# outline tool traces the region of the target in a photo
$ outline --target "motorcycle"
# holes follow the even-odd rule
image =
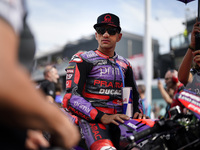
[[[156,120],[148,119],[132,119],[128,120],[121,124],[119,126],[121,132],[119,146],[119,150],[183,150],[200,149],[200,97],[196,93],[186,89],[181,90],[177,95],[178,100],[182,103],[181,104],[187,109],[187,113],[182,113],[179,106],[170,109],[171,118],[166,119],[164,118]],[[86,150],[87,148],[83,137],[78,146],[74,147],[73,150]],[[77,123],[77,120],[73,117],[71,117],[72,121]],[[70,114],[66,113],[67,116],[70,117]]]
[[[120,132],[121,132],[119,136],[120,136],[120,140],[119,147],[120,150],[129,150],[133,147],[132,145],[132,141],[129,140],[129,138],[133,135],[142,131],[150,128],[154,126],[155,122],[154,120],[150,119],[131,119],[126,121],[122,124],[121,122],[119,126]],[[71,121],[72,122],[78,126],[78,120],[76,116],[70,114],[67,109],[61,108],[61,109]],[[82,137],[78,145],[71,150],[88,150],[87,146],[86,146],[84,137]],[[141,147],[143,142],[142,140],[141,140],[140,140],[135,143],[138,143]],[[81,133],[81,128],[80,131]]]
[[[139,150],[183,150],[200,149],[200,98],[196,93],[186,89],[184,89],[176,95],[178,99],[184,107],[188,110],[184,113],[181,112],[179,106],[170,109],[171,118],[167,119],[162,119],[156,120],[154,121],[154,125],[145,129],[141,131],[135,132],[133,131],[130,136],[124,138],[124,141],[122,146],[124,150],[128,150],[136,148]],[[123,144],[126,143],[126,145]]]
[[[200,93],[196,93],[196,88],[192,87],[187,87],[181,90],[176,96],[179,101],[183,106],[186,111],[182,113],[179,106],[170,109],[171,118],[164,118],[156,120],[148,119],[132,119],[128,120],[121,124],[119,126],[121,132],[119,146],[119,150],[181,150],[200,149]],[[87,150],[84,140],[84,136],[79,144],[79,145],[73,148],[75,150]],[[77,118],[71,117],[72,122],[78,123]],[[70,119],[70,116],[67,112],[66,114]]]

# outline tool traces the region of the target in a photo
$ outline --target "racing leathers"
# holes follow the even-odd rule
[[[138,105],[139,96],[133,74],[132,68],[129,62],[124,58],[120,56],[115,53],[115,56],[111,58],[97,50],[92,50],[87,52],[81,52],[76,54],[72,57],[66,70],[66,93],[63,99],[63,107],[66,107],[73,114],[77,116],[83,120],[82,124],[86,122],[93,123],[100,123],[100,119],[105,114],[103,113],[110,114],[122,113],[122,102],[121,87],[123,87],[123,83],[122,79],[123,77],[125,86],[132,87],[133,91],[133,113],[139,112]],[[95,141],[99,138],[94,137]],[[88,145],[91,146],[92,142]],[[103,137],[102,135],[98,137]],[[89,126],[92,128],[92,125]]]

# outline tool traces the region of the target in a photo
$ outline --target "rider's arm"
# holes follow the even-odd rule
[[[79,54],[75,54],[70,62],[66,70],[67,74],[66,75],[66,93],[63,99],[63,107],[67,107],[69,111],[70,111],[75,115],[88,121],[93,121],[100,122],[101,117],[105,114],[93,107],[91,103],[85,99],[84,98],[82,95],[84,90],[84,87],[86,80],[88,72],[90,72],[92,68],[92,64],[88,63],[84,60],[81,58]]]

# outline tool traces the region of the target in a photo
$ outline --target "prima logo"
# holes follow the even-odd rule
[[[78,108],[87,113],[91,112],[90,111],[90,110],[87,106],[83,105],[77,101],[75,101],[74,104],[74,106],[78,107]]]
[[[114,75],[120,75],[120,71],[119,68],[107,67],[103,67],[99,68],[100,72],[100,76],[107,75],[111,75],[109,74]]]

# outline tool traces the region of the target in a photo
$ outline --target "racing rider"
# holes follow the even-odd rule
[[[118,124],[130,119],[127,115],[122,114],[122,106],[121,87],[126,86],[132,87],[133,91],[133,107],[134,113],[133,118],[145,119],[147,117],[139,112],[138,105],[139,95],[134,78],[133,72],[130,63],[124,58],[115,53],[115,47],[117,42],[119,42],[122,36],[119,19],[115,14],[107,13],[98,17],[97,22],[98,23],[93,26],[96,31],[95,36],[98,43],[98,49],[77,53],[72,57],[66,70],[66,93],[63,100],[63,107],[65,107],[72,113],[80,118],[79,123],[86,141],[88,148],[92,150],[104,150],[108,148],[113,150],[117,148],[119,143],[116,133],[119,131]]]

